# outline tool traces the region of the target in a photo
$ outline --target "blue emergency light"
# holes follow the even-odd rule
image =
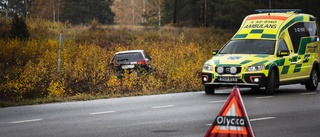
[[[279,12],[292,12],[296,13],[301,12],[301,9],[258,9],[256,10],[255,11],[255,12],[264,13]]]

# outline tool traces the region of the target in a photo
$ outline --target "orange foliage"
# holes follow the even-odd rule
[[[227,40],[227,35],[213,35],[217,30],[213,28],[205,29],[199,29],[193,29],[182,33],[166,31],[159,32],[155,31],[140,31],[136,32],[128,30],[101,29],[96,31],[88,30],[77,35],[75,40],[66,40],[62,42],[61,57],[61,69],[57,70],[58,50],[58,40],[49,38],[24,41],[20,41],[16,39],[0,40],[0,75],[0,99],[18,101],[25,98],[54,97],[75,96],[88,94],[95,95],[110,95],[110,96],[126,94],[150,94],[178,90],[195,89],[199,89],[203,88],[200,77],[201,70],[203,63],[211,57],[211,49],[218,48]],[[132,49],[141,49],[146,51],[149,55],[153,57],[152,63],[155,71],[150,74],[141,74],[138,78],[133,74],[126,73],[123,79],[117,78],[110,69],[108,65],[114,53],[120,51]],[[107,45],[103,45],[103,40],[107,40]],[[99,35],[98,39],[93,36]],[[90,35],[93,37],[84,37]]]

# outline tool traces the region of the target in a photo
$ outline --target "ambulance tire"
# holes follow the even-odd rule
[[[268,84],[267,84],[265,92],[267,95],[273,95],[275,93],[275,89],[278,84],[277,81],[278,83],[278,77],[277,79],[276,71],[272,69],[273,70],[269,70],[271,71],[269,74]]]
[[[309,80],[305,85],[306,89],[309,90],[316,90],[318,86],[319,79],[318,75],[319,76],[317,68],[316,70],[314,66],[311,72]]]
[[[208,94],[214,94],[215,91],[214,87],[210,86],[205,86],[205,93]]]

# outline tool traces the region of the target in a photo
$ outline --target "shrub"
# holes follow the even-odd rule
[[[29,31],[28,33],[28,29],[24,19],[22,16],[15,15],[13,19],[12,20],[11,28],[10,33],[10,37],[13,38],[18,38],[23,40],[29,38],[30,36]]]
[[[6,18],[1,16],[1,13],[0,16],[0,39],[7,39],[9,38],[11,21],[10,20]]]
[[[51,81],[51,82],[48,89],[49,93],[48,97],[50,98],[57,97],[63,97],[65,93],[65,88],[63,82],[57,81],[59,82],[55,82]]]
[[[213,28],[204,29],[206,28],[180,30],[146,31],[135,31],[127,29],[119,29],[97,27],[95,30],[89,29],[81,32],[73,39],[62,41],[61,54],[61,69],[57,70],[58,50],[58,40],[54,38],[49,38],[58,30],[52,31],[53,27],[49,26],[56,26],[57,29],[64,29],[62,25],[49,24],[45,21],[36,23],[32,22],[37,20],[30,20],[28,23],[32,31],[38,33],[41,38],[30,39],[26,41],[22,41],[18,39],[0,40],[0,82],[0,100],[7,100],[18,101],[25,98],[53,97],[96,95],[116,96],[126,94],[148,94],[178,90],[195,89],[203,88],[200,77],[201,70],[203,63],[212,57],[211,50],[215,48],[219,49],[224,42],[228,39],[229,34],[221,34],[223,30],[217,30]],[[132,49],[141,49],[146,51],[153,59],[154,72],[150,74],[141,74],[139,78],[132,74],[126,73],[124,78],[120,79],[114,76],[108,66],[112,57],[115,52]],[[35,27],[43,23],[44,26],[43,31],[36,31]]]

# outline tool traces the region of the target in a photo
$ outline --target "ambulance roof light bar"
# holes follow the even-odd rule
[[[256,9],[258,10],[255,10],[255,12],[264,13],[281,12],[292,12],[297,13],[301,12],[301,9]]]

